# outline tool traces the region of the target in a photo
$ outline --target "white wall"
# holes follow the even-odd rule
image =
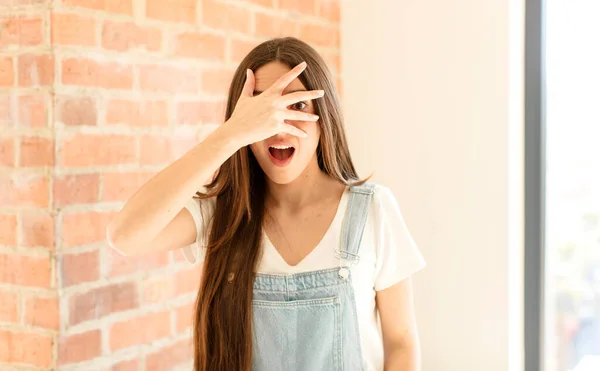
[[[362,176],[375,171],[374,180],[393,188],[409,227],[426,258],[429,266],[415,277],[416,305],[423,349],[423,371],[500,371],[521,369],[522,355],[522,158],[523,34],[524,0],[342,0],[342,57],[346,122],[354,157]]]

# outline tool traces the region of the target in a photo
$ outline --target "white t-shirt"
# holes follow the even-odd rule
[[[360,262],[352,267],[352,283],[355,293],[357,313],[364,362],[366,371],[383,371],[383,346],[375,300],[375,292],[389,287],[413,274],[425,266],[424,260],[409,232],[404,221],[395,198],[388,188],[378,185],[375,189],[359,251]],[[339,261],[334,254],[335,249],[340,245],[341,229],[349,198],[349,188],[347,188],[342,197],[332,224],[320,242],[308,256],[295,266],[288,265],[263,232],[263,252],[258,265],[258,273],[281,274],[292,274],[339,267]],[[214,209],[214,199],[199,200],[194,198],[189,201],[186,206],[194,218],[197,228],[197,243],[183,248],[184,255],[190,263],[201,262],[206,254],[203,245],[203,231],[209,228],[207,224]],[[203,202],[201,214],[199,202]]]

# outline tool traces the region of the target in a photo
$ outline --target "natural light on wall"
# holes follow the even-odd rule
[[[600,2],[596,0],[547,0],[546,37],[546,70],[547,176],[545,307],[545,324],[544,335],[545,371],[600,371],[600,167],[598,163],[600,158],[600,113],[598,109],[600,100],[600,51],[598,39],[600,35]]]

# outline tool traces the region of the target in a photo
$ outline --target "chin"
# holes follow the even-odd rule
[[[281,185],[290,184],[300,176],[306,166],[302,166],[298,163],[291,162],[284,166],[278,166],[273,164],[271,160],[267,158],[261,159],[257,159],[262,169],[265,174],[273,183]]]

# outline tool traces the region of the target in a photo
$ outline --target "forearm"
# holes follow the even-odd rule
[[[149,241],[170,222],[185,205],[185,204],[224,162],[240,148],[240,141],[221,127],[170,165],[155,175],[136,192],[127,202],[122,209],[113,219],[107,228],[107,235],[110,243],[114,248],[127,255],[141,254],[145,243]]]

